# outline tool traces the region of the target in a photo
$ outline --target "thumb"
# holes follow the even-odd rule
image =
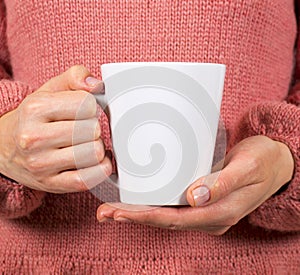
[[[253,165],[249,165],[250,161],[245,160],[238,157],[234,158],[231,158],[224,168],[220,171],[211,174],[205,177],[200,178],[193,183],[187,190],[187,200],[191,206],[205,206],[211,204],[220,200],[236,190],[242,187],[258,181],[257,169]]]
[[[68,70],[57,76],[52,78],[39,88],[39,90],[48,91],[57,91],[78,90],[82,90],[93,93],[99,93],[104,91],[104,85],[102,81],[92,76],[88,69],[82,65],[76,65],[69,68]]]

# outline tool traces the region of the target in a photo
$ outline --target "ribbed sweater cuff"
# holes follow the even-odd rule
[[[18,218],[27,215],[37,208],[42,204],[44,196],[45,196],[45,192],[41,191],[34,190],[24,186],[2,176],[0,179],[0,217],[8,219]]]
[[[22,101],[26,96],[32,92],[32,90],[29,86],[17,81],[12,81],[5,79],[4,79],[0,81],[0,116],[16,108]]]
[[[295,165],[293,179],[285,186],[285,190],[279,191],[266,201],[262,205],[249,215],[249,220],[252,224],[272,230],[285,231],[296,231],[300,230],[300,109],[294,105],[285,103],[276,103],[272,102],[259,104],[251,108],[242,119],[238,125],[237,130],[232,140],[232,144],[236,144],[241,140],[247,137],[257,135],[262,135],[267,136],[272,139],[286,144],[289,148],[293,156]]]
[[[46,196],[44,192],[33,190],[15,182],[5,177],[0,174],[0,217],[9,218],[17,218],[28,214],[41,205],[43,197]],[[4,79],[0,83],[0,116],[16,108],[26,96],[32,92],[32,89],[28,86],[20,82],[12,81]]]

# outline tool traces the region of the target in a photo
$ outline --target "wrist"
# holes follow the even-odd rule
[[[12,133],[11,128],[13,123],[13,119],[12,116],[14,111],[12,111],[7,113],[0,117],[0,173],[6,175],[7,169],[7,165],[11,158],[9,152],[8,148],[11,147],[9,146],[15,142],[12,139]]]

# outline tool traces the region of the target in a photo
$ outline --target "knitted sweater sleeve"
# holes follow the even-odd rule
[[[300,100],[300,86],[297,85],[299,90],[292,95],[291,99],[299,98],[297,105],[291,104],[290,98],[288,102],[276,103],[263,103],[253,106],[243,117],[237,127],[238,129],[233,138],[234,144],[247,137],[257,135],[264,135],[269,137],[274,140],[284,143],[288,146],[293,156],[295,166],[292,180],[274,195],[262,204],[262,205],[249,215],[249,220],[252,224],[273,230],[284,231],[300,231],[300,140]]]
[[[6,23],[5,8],[3,0],[0,0],[0,117],[6,113],[13,110],[18,107],[18,106],[26,96],[33,92],[33,89],[27,84],[14,80],[11,73],[11,68],[9,60],[9,53],[6,40]],[[40,206],[46,193],[44,192],[31,189],[0,174],[0,218],[16,218],[28,215],[31,212]],[[109,122],[105,113],[98,107],[98,119],[101,126],[101,137],[105,145],[105,149],[112,152],[112,146],[110,136]],[[115,165],[113,161],[113,168],[115,171]]]
[[[249,221],[251,224],[272,230],[285,231],[300,231],[300,40],[299,38],[296,46],[297,52],[296,57],[295,84],[290,91],[285,101],[281,102],[274,102],[260,103],[253,106],[247,111],[237,125],[236,131],[231,141],[234,144],[247,137],[257,135],[264,135],[269,137],[274,140],[284,143],[288,146],[293,156],[295,165],[293,177],[291,181],[248,216]]]
[[[6,113],[16,108],[27,95],[32,92],[32,89],[26,84],[13,80],[11,76],[11,70],[9,60],[9,55],[6,43],[6,27],[5,8],[2,0],[0,0],[0,117]],[[0,174],[0,218],[17,218],[26,215],[41,205],[45,193],[40,191],[33,190],[11,180]]]

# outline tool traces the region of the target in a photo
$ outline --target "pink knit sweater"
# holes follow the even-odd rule
[[[300,141],[300,84],[291,89],[297,28],[294,0],[166,0],[162,1],[148,0],[77,0],[0,0],[0,115],[17,107],[24,97],[49,79],[76,64],[84,64],[95,75],[101,78],[99,68],[102,63],[132,61],[165,61],[216,62],[227,64],[227,72],[222,112],[231,146],[247,136],[262,134],[287,144],[292,151],[295,161],[295,171],[293,179],[289,184],[220,238],[197,232],[172,231],[128,223],[111,222],[99,224],[96,219],[96,210],[101,202],[88,192],[61,195],[47,194],[29,189],[4,177],[0,177],[0,273],[15,274],[90,274],[94,273],[113,274],[156,274],[204,274],[211,273],[234,274],[300,274]],[[300,78],[300,55],[297,55],[296,78]],[[107,129],[105,122],[102,126]]]

